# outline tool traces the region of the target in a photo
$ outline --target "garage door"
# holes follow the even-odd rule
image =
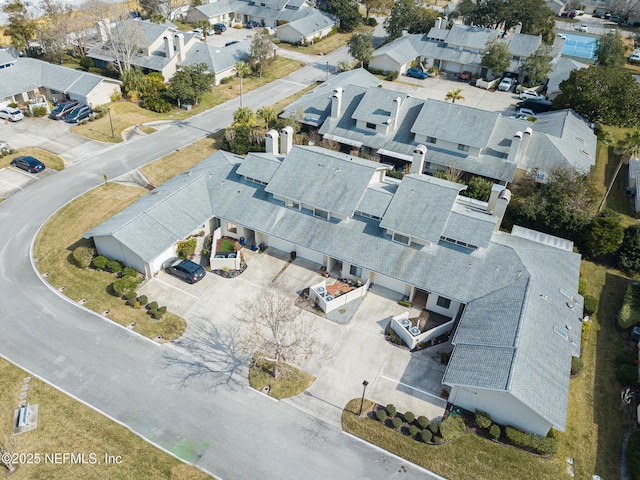
[[[296,249],[297,253],[297,256],[311,261],[320,264],[324,264],[324,256],[323,254],[313,250],[298,246]]]
[[[290,242],[273,237],[269,237],[268,246],[276,249],[281,250],[284,252],[290,252],[294,250],[294,245]]]
[[[372,281],[376,285],[384,287],[402,294],[406,293],[405,292],[405,283],[395,279],[376,273]]]

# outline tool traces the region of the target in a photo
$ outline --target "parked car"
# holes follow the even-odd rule
[[[546,97],[542,94],[534,90],[525,89],[520,92],[519,96],[521,100],[532,99],[546,100]]]
[[[224,24],[220,23],[216,23],[212,25],[212,28],[215,34],[220,34],[226,31],[227,27]]]
[[[586,24],[581,24],[576,30],[579,32],[587,33],[588,29],[588,25]]]
[[[22,120],[24,117],[23,113],[19,109],[11,107],[4,107],[0,109],[0,119],[8,120],[12,122],[16,122]]]
[[[532,99],[529,99],[516,103],[516,110],[524,109],[528,109],[532,111],[537,114],[550,111],[552,109],[552,105],[550,101],[544,100]]]
[[[424,79],[428,78],[428,74],[419,69],[415,67],[412,67],[407,70],[406,75],[409,77],[411,77],[419,79]]]
[[[249,29],[259,28],[261,25],[259,22],[255,21],[251,20],[253,21],[247,21],[245,25],[246,28]]]
[[[92,113],[91,107],[84,105],[80,105],[71,110],[68,114],[64,120],[68,123],[77,123],[82,120],[89,117]]]
[[[0,153],[7,152],[11,149],[10,148],[8,142],[3,140],[0,140]]]
[[[77,100],[70,100],[63,103],[58,104],[50,113],[49,118],[56,120],[59,120],[63,118],[72,110],[80,104]]]
[[[460,72],[458,76],[459,80],[466,81],[470,81],[472,77],[472,73],[469,71],[462,71],[464,72]]]
[[[509,91],[514,87],[516,82],[513,78],[508,77],[504,77],[500,83],[499,82],[498,89],[500,91],[504,91],[508,92]]]
[[[206,273],[203,267],[190,260],[180,259],[174,259],[165,270],[167,273],[178,277],[191,284],[198,282],[204,277]]]
[[[609,21],[618,24],[622,23],[621,22],[621,18],[618,16],[613,16],[613,15],[609,17]]]
[[[640,63],[640,50],[635,50],[629,57],[629,62],[632,63],[636,64]]]
[[[31,173],[37,173],[45,169],[45,165],[41,162],[35,158],[31,156],[20,156],[13,159],[10,164],[11,166],[25,170]]]
[[[529,117],[537,118],[537,114],[530,109],[524,108],[517,110],[516,117],[516,118],[525,119]]]

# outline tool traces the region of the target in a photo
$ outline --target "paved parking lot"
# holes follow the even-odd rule
[[[384,331],[390,317],[406,309],[397,303],[402,295],[374,285],[349,323],[341,325],[308,312],[303,312],[303,321],[312,322],[316,329],[318,343],[322,346],[319,355],[306,359],[301,366],[318,378],[308,391],[285,401],[326,422],[339,427],[342,409],[346,402],[361,395],[363,379],[369,381],[367,397],[382,404],[393,403],[401,410],[410,410],[417,414],[435,418],[442,415],[447,402],[439,398],[444,367],[426,352],[411,353],[385,342]],[[289,253],[271,249],[262,255],[245,249],[244,253],[249,269],[234,279],[226,279],[210,273],[199,283],[190,285],[162,272],[144,285],[139,291],[187,319],[188,327],[184,336],[173,343],[187,350],[205,338],[217,346],[211,353],[212,357],[221,355],[222,351],[233,351],[232,343],[239,327],[236,317],[237,305],[256,296],[262,285],[275,281],[285,284],[293,294],[322,279],[317,264],[300,259],[288,264]],[[221,362],[219,358],[212,363],[228,367],[229,358]]]
[[[54,174],[56,172],[51,169],[47,169],[37,174],[32,174],[23,170],[9,166],[5,168],[0,169],[0,198],[5,199],[11,195],[44,177]]]
[[[249,29],[243,28],[239,29],[233,28],[228,27],[226,31],[218,35],[211,35],[207,36],[206,41],[207,44],[222,47],[224,47],[226,43],[234,41],[242,41],[247,39],[251,39],[257,30],[255,29]]]

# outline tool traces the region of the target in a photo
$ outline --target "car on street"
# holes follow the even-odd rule
[[[227,27],[224,24],[220,23],[216,23],[212,25],[212,28],[215,34],[220,34],[226,31]]]
[[[35,158],[31,156],[20,156],[13,159],[10,164],[11,166],[22,169],[31,173],[37,173],[45,169],[45,165],[41,162]]]
[[[406,75],[409,77],[420,79],[424,79],[428,78],[428,74],[419,69],[415,67],[412,67],[407,70]]]
[[[508,77],[504,77],[500,83],[499,82],[498,89],[500,91],[505,91],[507,92],[511,90],[515,85],[515,80],[512,78]]]
[[[637,64],[640,63],[640,50],[634,50],[630,56],[629,57],[629,62],[633,64]]]
[[[532,99],[546,100],[546,97],[542,94],[541,94],[534,90],[525,89],[520,92],[519,97],[521,100]]]
[[[518,110],[517,109],[516,118],[522,119],[526,119],[530,117],[537,118],[537,114],[530,109],[523,108]]]
[[[3,140],[0,140],[0,153],[8,152],[10,149],[8,142]]]
[[[53,108],[49,116],[50,119],[59,120],[63,118],[72,110],[80,104],[77,100],[71,100],[66,102],[58,104],[57,106]]]
[[[245,25],[245,28],[250,29],[258,28],[261,26],[259,22],[251,20],[252,21],[247,21]]]
[[[191,284],[198,282],[205,276],[206,272],[202,266],[190,260],[178,258],[171,262],[165,269],[166,273],[176,276]]]
[[[579,32],[587,33],[588,29],[588,25],[586,24],[581,24],[576,30]]]
[[[0,119],[8,120],[12,122],[16,122],[21,120],[24,118],[24,114],[18,109],[13,107],[4,107],[0,109]]]
[[[87,105],[79,105],[69,112],[67,116],[65,117],[64,121],[68,123],[77,123],[82,120],[89,117],[92,113],[92,109]]]
[[[545,100],[532,99],[529,99],[516,103],[516,110],[524,109],[528,109],[532,111],[537,114],[550,111],[552,108],[552,102]]]

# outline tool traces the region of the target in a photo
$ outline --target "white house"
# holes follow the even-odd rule
[[[334,17],[327,13],[314,9],[307,9],[308,15],[282,25],[276,28],[276,33],[280,41],[288,43],[296,43],[309,44],[328,36],[336,25],[336,21]]]
[[[199,229],[267,245],[322,265],[331,274],[384,286],[400,298],[426,297],[426,308],[450,319],[446,327],[452,331],[454,348],[442,382],[451,388],[450,402],[473,411],[476,407],[488,412],[495,421],[545,436],[550,427],[565,430],[571,358],[580,354],[582,298],[577,292],[581,256],[573,253],[571,242],[515,226],[511,235],[498,230],[511,193],[496,185],[487,204],[459,196],[465,186],[422,174],[427,147],[420,145],[411,153],[413,170],[400,181],[386,176],[388,166],[316,147],[292,146],[293,130],[288,128],[267,133],[267,153],[250,153],[246,158],[220,151],[141,198],[136,203],[84,235],[93,238],[98,252],[153,275],[173,252],[177,241]]]

